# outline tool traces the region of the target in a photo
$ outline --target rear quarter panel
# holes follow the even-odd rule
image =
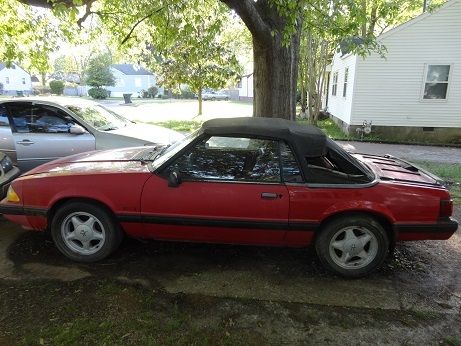
[[[448,192],[443,188],[438,188],[388,182],[380,182],[373,186],[367,187],[333,188],[312,187],[297,185],[288,186],[290,197],[290,222],[299,222],[306,221],[320,225],[331,217],[348,212],[362,212],[383,217],[392,225],[397,224],[431,224],[437,222],[441,198],[447,198]],[[291,231],[287,236],[295,238],[301,235]],[[310,241],[311,237],[304,241]]]

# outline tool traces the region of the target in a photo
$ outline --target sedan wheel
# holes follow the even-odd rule
[[[57,247],[64,255],[73,260],[81,262],[92,262],[100,260],[106,257],[117,248],[122,238],[122,233],[119,227],[105,209],[92,203],[74,202],[66,204],[59,209],[53,218],[51,226],[51,231],[53,239]]]
[[[370,217],[354,215],[337,219],[327,224],[321,231],[316,241],[316,249],[320,260],[329,270],[346,277],[360,277],[368,274],[373,271],[381,265],[387,256],[389,245],[387,234],[381,225]]]

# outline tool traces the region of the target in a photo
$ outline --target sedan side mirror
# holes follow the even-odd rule
[[[178,187],[182,182],[182,180],[179,172],[175,170],[174,170],[170,172],[168,178],[168,186],[171,187]]]
[[[78,135],[80,134],[84,134],[86,132],[84,128],[81,126],[77,124],[73,124],[75,125],[71,125],[69,129],[69,133]]]

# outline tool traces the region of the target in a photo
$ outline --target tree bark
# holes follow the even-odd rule
[[[276,34],[269,45],[254,38],[253,37],[254,60],[254,86],[253,115],[256,117],[273,117],[284,118],[294,120],[296,109],[296,91],[298,71],[299,55],[299,36],[293,37],[290,46],[286,48],[282,46],[280,38]]]
[[[201,87],[198,91],[197,96],[198,94],[198,112],[197,116],[202,115],[202,101],[203,103],[202,94],[202,89]]]
[[[289,42],[283,42],[282,35],[286,22],[278,13],[276,7],[271,5],[268,0],[260,0],[256,2],[252,0],[221,0],[238,14],[251,32],[253,40],[254,64],[253,117],[276,117],[294,120],[296,115],[296,92],[298,73],[301,23],[298,23],[296,29]]]

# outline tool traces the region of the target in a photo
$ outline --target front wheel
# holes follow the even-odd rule
[[[51,227],[51,235],[57,247],[64,255],[72,260],[80,262],[94,262],[103,259],[112,253],[120,244],[122,237],[122,232],[117,224],[105,209],[93,203],[79,202],[71,202],[64,205],[58,209],[52,220]]]
[[[320,260],[325,267],[335,273],[345,277],[356,278],[364,276],[377,269],[384,261],[388,253],[389,245],[388,237],[384,229],[377,221],[370,217],[358,215],[352,215],[339,218],[330,222],[324,226],[316,240],[315,247]]]

